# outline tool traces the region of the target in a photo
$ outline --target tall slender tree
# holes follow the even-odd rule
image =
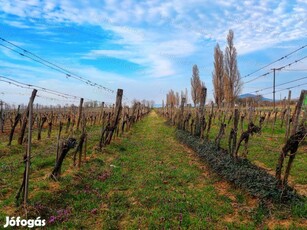
[[[241,90],[242,86],[240,79],[240,75],[237,64],[237,53],[236,49],[233,44],[234,34],[232,30],[229,30],[229,32],[227,36],[227,46],[225,50],[224,65],[224,87],[225,97],[226,101],[230,107],[234,107],[234,102]]]
[[[200,79],[198,66],[195,64],[193,67],[192,71],[191,86],[191,94],[194,105],[195,108],[198,102],[199,104],[201,90],[202,84],[201,80]]]
[[[224,74],[224,59],[223,52],[220,48],[218,42],[214,49],[214,70],[212,74],[212,78],[214,89],[214,98],[218,108],[220,107],[224,98],[223,80]]]

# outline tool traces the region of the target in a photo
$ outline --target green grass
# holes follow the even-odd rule
[[[88,160],[82,164],[80,169],[72,167],[71,153],[65,160],[62,171],[62,176],[59,182],[54,182],[47,178],[54,164],[54,136],[48,141],[44,135],[41,142],[34,141],[33,155],[30,180],[30,214],[34,217],[39,215],[48,220],[54,215],[57,219],[52,224],[48,224],[48,228],[61,229],[172,229],[235,229],[255,229],[261,226],[266,226],[267,220],[288,218],[293,226],[301,226],[305,217],[305,207],[293,207],[291,212],[289,207],[277,208],[273,207],[277,214],[271,215],[270,206],[258,206],[258,201],[239,190],[230,186],[208,170],[193,152],[177,142],[174,135],[175,129],[164,124],[164,120],[153,112],[134,126],[130,132],[123,137],[115,140],[102,152],[98,152],[94,149],[99,140],[100,127],[88,127]],[[0,194],[0,226],[6,215],[15,215],[23,214],[23,210],[15,207],[14,202],[14,197],[20,185],[24,166],[19,162],[25,149],[15,144],[9,148],[1,144],[1,148],[5,148],[7,152],[2,159],[0,170],[4,180]]]

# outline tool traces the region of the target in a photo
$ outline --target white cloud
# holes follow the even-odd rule
[[[306,27],[300,26],[301,32],[295,31],[292,29],[294,25],[299,26],[306,21],[306,9],[300,5],[305,5],[304,1],[299,1],[296,3],[290,3],[284,0],[277,4],[273,1],[263,1],[247,0],[242,4],[235,1],[226,1],[220,0],[210,4],[202,1],[195,0],[185,4],[183,1],[153,2],[148,0],[140,3],[131,0],[127,0],[120,2],[113,0],[106,1],[104,5],[99,1],[84,2],[82,1],[59,1],[57,0],[40,2],[36,0],[31,1],[16,2],[14,1],[0,3],[4,12],[16,15],[22,17],[42,17],[52,21],[61,22],[88,23],[101,25],[119,35],[123,39],[118,41],[122,44],[130,45],[137,43],[141,46],[146,44],[155,45],[150,38],[146,38],[147,32],[142,28],[141,24],[145,22],[151,24],[164,22],[170,26],[169,34],[158,34],[157,30],[153,32],[147,25],[149,31],[159,37],[162,42],[168,42],[167,36],[175,32],[174,29],[179,27],[187,31],[200,35],[204,24],[207,32],[203,37],[210,35],[218,41],[225,38],[224,33],[232,27],[235,31],[236,40],[241,42],[238,44],[251,44],[237,47],[240,52],[246,53],[294,38],[291,36],[280,36],[276,40],[276,35],[286,32],[290,34],[294,31],[296,38],[305,36],[306,32]],[[19,22],[11,22],[12,26],[20,27],[26,26]],[[291,9],[296,13],[295,17],[291,16]],[[178,36],[175,40],[186,39]],[[204,23],[198,19],[208,19]],[[226,10],[220,12],[219,7]]]
[[[177,63],[179,58],[186,58],[191,62],[206,62],[205,66],[212,65],[212,50],[217,41],[223,48],[229,28],[235,31],[235,45],[239,55],[247,54],[297,39],[305,39],[307,32],[306,20],[307,16],[306,1],[302,0],[292,1],[277,1],[265,0],[261,1],[251,0],[240,1],[230,0],[218,0],[213,2],[208,0],[192,0],[187,2],[182,0],[158,1],[145,0],[141,2],[130,0],[107,0],[103,2],[99,0],[88,1],[56,0],[41,1],[37,0],[21,1],[0,1],[0,8],[3,13],[18,16],[20,20],[14,20],[6,23],[17,28],[24,28],[28,26],[24,21],[42,18],[42,22],[65,24],[70,23],[81,25],[92,25],[99,26],[115,35],[112,44],[120,45],[121,49],[112,50],[102,49],[98,46],[83,54],[83,58],[92,59],[103,56],[125,59],[144,67],[148,78],[171,77],[175,75],[184,76],[191,69]],[[42,33],[49,33],[48,28],[43,26],[37,32]],[[109,74],[103,73],[111,77],[115,77]],[[199,61],[198,58],[204,58]]]

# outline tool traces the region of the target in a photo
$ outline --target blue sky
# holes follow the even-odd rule
[[[78,75],[112,89],[123,88],[127,103],[135,98],[153,100],[159,104],[169,89],[180,91],[190,87],[190,80],[193,64],[198,64],[200,71],[200,76],[208,88],[208,99],[213,99],[212,79],[214,46],[218,42],[224,51],[228,30],[233,29],[235,36],[234,43],[237,49],[239,69],[242,77],[267,64],[307,44],[307,2],[303,0],[254,1],[218,0],[214,1],[204,0],[135,1],[129,0],[94,0],[90,1],[72,0],[23,0],[15,1],[0,0],[0,37],[40,56]],[[67,79],[64,74],[53,70],[0,46],[0,74],[23,82],[99,101],[113,102],[115,98],[114,94],[87,85],[75,79]],[[307,58],[276,74],[276,85],[307,76]],[[17,103],[26,102],[31,90],[18,88],[0,81],[0,96],[4,101]],[[247,81],[267,72],[272,68],[277,68],[307,56],[307,47],[283,60],[242,80]],[[244,84],[242,93],[250,93],[272,85],[272,73],[250,83]],[[304,86],[292,88],[292,97],[298,97],[300,90],[307,87],[307,80],[303,79],[276,88],[280,90],[289,87],[304,84]],[[42,97],[37,99],[37,103],[62,104],[65,99],[39,92]],[[271,99],[271,89],[258,92]],[[287,96],[287,90],[276,93],[277,99]],[[43,97],[51,97],[59,100],[51,100]],[[0,44],[7,44],[1,40]]]

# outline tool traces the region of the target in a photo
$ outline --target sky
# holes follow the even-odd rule
[[[192,65],[197,64],[200,71],[200,77],[208,89],[208,101],[213,99],[212,73],[213,69],[213,54],[215,45],[219,43],[221,50],[225,50],[227,33],[231,28],[234,32],[234,43],[238,54],[237,61],[243,84],[242,93],[261,94],[268,98],[272,98],[272,89],[263,89],[272,86],[273,73],[257,78],[272,69],[294,63],[280,71],[276,71],[276,98],[281,99],[287,96],[288,92],[287,88],[292,87],[292,98],[298,98],[301,90],[307,87],[307,46],[281,60],[251,75],[256,70],[298,49],[307,45],[307,0],[301,0],[246,0],[242,1],[232,0],[188,0],[146,0],[142,1],[124,0],[93,0],[89,1],[77,0],[0,0],[0,38],[5,40],[0,40],[0,75],[21,82],[49,89],[90,100],[104,101],[109,104],[115,102],[116,90],[121,87],[124,91],[125,103],[138,99],[154,100],[159,105],[170,89],[180,92],[186,88],[190,91],[190,79],[192,75]],[[23,89],[0,79],[0,99],[8,103],[27,103],[32,89]],[[78,98],[66,98],[38,90],[37,103],[53,105],[67,103],[78,103]],[[62,68],[62,72],[41,64],[38,57]],[[92,84],[87,84],[83,81],[67,76],[66,70]]]

